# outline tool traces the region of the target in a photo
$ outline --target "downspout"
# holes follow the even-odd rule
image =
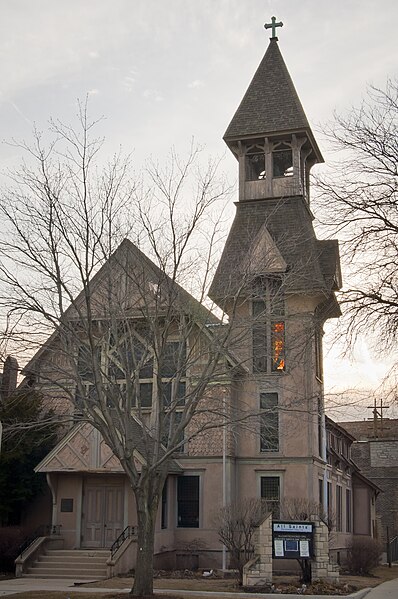
[[[56,491],[53,484],[52,483],[51,477],[51,473],[47,472],[46,475],[46,480],[49,487],[51,491],[52,497],[52,517],[51,526],[53,527],[57,525],[57,500]]]
[[[326,420],[324,407],[323,396],[322,392],[322,396],[321,413],[320,415],[321,419],[321,456],[324,462],[323,485],[323,508],[325,517],[328,517],[328,505],[327,482],[327,449],[326,426]]]

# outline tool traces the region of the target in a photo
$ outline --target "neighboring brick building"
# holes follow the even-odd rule
[[[383,491],[378,496],[376,502],[376,516],[381,529],[378,536],[385,542],[387,538],[387,526],[390,539],[398,535],[398,419],[379,418],[365,421],[342,422],[338,423],[357,439],[352,446],[352,457],[365,476],[377,485]]]

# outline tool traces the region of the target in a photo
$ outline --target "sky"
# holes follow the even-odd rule
[[[148,156],[163,157],[173,145],[183,153],[193,137],[210,156],[224,156],[223,167],[232,181],[237,178],[237,162],[222,142],[222,137],[267,47],[270,33],[262,27],[274,15],[285,24],[278,31],[279,45],[325,159],[332,157],[319,131],[324,124],[332,119],[334,111],[342,112],[359,103],[368,85],[383,86],[387,77],[397,75],[396,25],[398,18],[398,3],[394,0],[333,0],[167,0],[11,0],[0,0],[0,139],[30,139],[33,125],[44,129],[50,116],[70,123],[76,113],[77,100],[89,95],[90,113],[93,117],[102,116],[101,132],[106,138],[106,150],[111,154],[121,146],[126,153],[132,151],[137,171]],[[377,388],[388,369],[388,363],[374,356],[367,341],[362,339],[355,349],[352,361],[340,359],[341,346],[329,343],[326,335],[325,378],[327,391],[350,387]],[[0,147],[0,163],[5,169],[21,162],[18,148],[2,143]],[[235,213],[231,201],[230,216]]]

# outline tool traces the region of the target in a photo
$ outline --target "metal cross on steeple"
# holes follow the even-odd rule
[[[264,24],[264,28],[267,29],[271,28],[272,30],[272,34],[271,39],[276,38],[277,38],[276,33],[276,28],[278,27],[282,27],[284,23],[280,22],[276,23],[276,17],[274,16],[272,17],[271,18],[271,23],[269,24]]]

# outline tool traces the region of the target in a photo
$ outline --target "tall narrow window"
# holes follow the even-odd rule
[[[333,518],[333,513],[332,494],[332,483],[328,481],[327,484],[327,493],[328,513],[328,518],[330,524]]]
[[[278,402],[278,393],[260,393],[260,400],[261,419],[260,424],[260,449],[262,452],[273,451],[279,451],[279,425]]]
[[[263,300],[256,300],[258,299],[252,301],[252,310],[254,322],[253,327],[253,368],[255,372],[266,372],[267,370],[268,357],[267,353],[267,323],[266,302]]]
[[[314,344],[315,346],[315,372],[317,377],[321,382],[323,379],[323,370],[322,365],[323,367],[322,352],[322,332],[318,327],[315,332]]]
[[[162,493],[161,504],[161,527],[162,529],[166,529],[168,525],[168,480],[166,479],[163,489]]]
[[[180,476],[177,480],[177,523],[178,527],[195,528],[199,528],[199,476],[190,475],[188,476]]]
[[[292,151],[290,147],[286,144],[280,143],[276,150],[272,152],[273,166],[273,177],[288,177],[293,175],[293,164]]]
[[[323,479],[319,479],[318,481],[319,489],[319,502],[321,506],[323,506],[324,492],[324,486]]]
[[[342,528],[342,488],[339,484],[336,487],[336,530],[341,532]]]
[[[261,476],[261,498],[265,500],[274,518],[280,518],[280,478],[277,476]]]
[[[96,347],[93,353],[89,347],[83,344],[78,348],[77,363],[77,372],[78,384],[76,384],[75,405],[75,412],[78,413],[82,406],[84,400],[95,400],[96,396],[96,390],[94,384],[94,377],[93,366],[95,365],[99,372],[101,371],[101,361],[102,357],[100,344]]]
[[[271,368],[273,372],[283,371],[285,368],[285,325],[283,321],[273,322],[271,329],[271,339],[272,357]]]
[[[265,167],[265,158],[264,149],[259,146],[254,145],[249,148],[246,157],[246,178],[248,181],[252,181],[266,178]]]
[[[266,279],[260,278],[256,280],[253,291],[252,309],[253,323],[252,335],[253,339],[253,372],[283,372],[285,369],[285,333],[284,310],[284,300],[281,285],[281,281],[277,279]]]
[[[352,532],[352,510],[351,495],[351,491],[350,489],[346,489],[346,532]]]

